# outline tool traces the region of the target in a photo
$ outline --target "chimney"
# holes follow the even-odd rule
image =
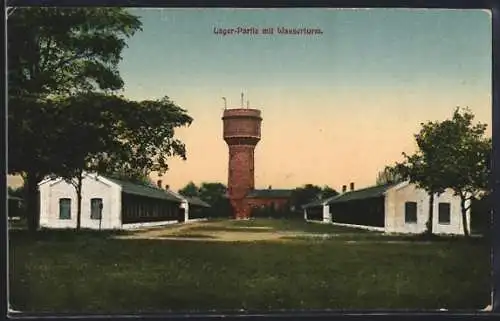
[[[157,182],[157,186],[158,188],[162,188],[162,180],[158,180]]]
[[[350,190],[353,191],[354,191],[355,185],[354,187],[354,182],[351,182],[350,185]]]
[[[169,185],[165,185],[165,189],[168,190],[169,190],[170,186]]]
[[[344,185],[342,187],[342,193],[345,193],[347,191],[347,187],[348,186]]]

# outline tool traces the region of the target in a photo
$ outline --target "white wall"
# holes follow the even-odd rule
[[[182,201],[180,205],[181,210],[182,209],[184,209],[184,216],[185,222],[192,221],[194,221],[189,219],[189,204],[187,200],[182,195],[171,190],[168,190],[169,193],[183,200]]]
[[[77,219],[77,198],[76,191],[73,185],[60,179],[43,182],[40,186],[40,226],[50,228],[75,228]],[[86,174],[82,182],[81,226],[81,228],[99,229],[99,220],[90,219],[90,200],[93,198],[102,198],[103,204],[101,226],[102,229],[117,229],[121,228],[121,187],[100,177],[96,179],[94,175]],[[71,219],[59,219],[59,198],[67,198],[71,199]]]
[[[323,211],[323,222],[327,223],[331,223],[332,221],[332,216],[330,210],[330,208],[328,204],[324,204],[322,205]]]
[[[396,186],[390,189],[386,192],[385,203],[385,231],[391,233],[421,233],[425,231],[425,224],[427,220],[429,203],[427,194],[424,190],[416,188],[414,184],[403,184],[403,186]],[[405,202],[417,202],[417,223],[405,223]]]
[[[441,194],[438,198],[435,198],[434,208],[433,215],[433,219],[434,223],[433,228],[434,233],[441,234],[462,234],[464,233],[463,229],[460,199],[459,197],[453,195],[453,190],[448,190],[445,194]],[[450,224],[440,224],[438,220],[439,220],[438,209],[439,211],[439,202],[446,202],[450,203]],[[470,233],[470,209],[467,212],[467,224],[468,230]],[[466,206],[468,206],[470,202],[466,202]]]
[[[186,223],[189,219],[189,202],[188,204],[187,200],[183,199],[182,203],[180,204],[180,208],[183,209],[184,209],[184,220]]]
[[[343,223],[337,223],[333,222],[332,224],[337,226],[341,226],[345,227],[356,228],[371,231],[381,232],[385,232],[385,228],[381,227],[369,226],[360,225]]]
[[[170,220],[172,221],[168,221],[148,222],[132,223],[124,224],[122,225],[122,229],[126,230],[147,228],[152,227],[156,227],[179,223],[178,222],[178,220]]]
[[[420,233],[425,232],[427,219],[429,214],[429,196],[425,190],[419,189],[413,184],[401,184],[387,191],[385,201],[385,210],[386,214],[385,221],[385,230],[389,233]],[[433,212],[433,232],[437,234],[463,234],[463,229],[460,205],[460,199],[453,195],[453,191],[448,189],[443,194],[434,197]],[[405,223],[405,202],[417,202],[417,223]],[[450,224],[445,224],[439,223],[439,202],[445,202],[450,203]],[[470,227],[470,218],[468,213],[468,224]]]

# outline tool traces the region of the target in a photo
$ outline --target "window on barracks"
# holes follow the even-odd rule
[[[67,198],[63,198],[59,199],[59,219],[71,219],[71,199]]]
[[[415,202],[406,202],[405,205],[405,223],[417,223],[417,203]]]
[[[101,219],[103,204],[103,200],[100,198],[93,198],[90,200],[91,204],[91,209],[90,218],[94,220],[99,220]]]
[[[438,208],[438,220],[439,224],[450,224],[450,203],[439,203]]]

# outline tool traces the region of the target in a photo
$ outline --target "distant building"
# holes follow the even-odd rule
[[[429,209],[429,196],[425,190],[417,188],[414,184],[407,182],[402,182],[354,190],[349,191],[325,200],[313,202],[304,206],[304,215],[306,220],[311,220],[342,225],[346,225],[391,233],[420,233],[425,232]],[[433,223],[433,232],[437,234],[463,234],[462,216],[459,197],[454,195],[452,190],[447,190],[434,198]],[[468,211],[468,227],[470,231],[470,215]]]
[[[153,186],[148,186],[115,179],[96,174],[85,173],[82,183],[81,218],[81,228],[96,229],[125,229],[154,226],[183,222],[191,220],[190,213],[209,206],[201,200],[183,197],[171,191]],[[48,228],[75,228],[77,219],[77,197],[75,187],[61,178],[52,179],[48,178],[39,183],[40,197],[40,226]]]
[[[316,200],[303,206],[304,214],[304,220],[319,221],[327,223],[332,223],[331,214],[329,208],[330,208],[328,202],[333,199],[339,195],[337,195],[324,199]]]
[[[168,190],[168,192],[183,200],[180,206],[181,213],[180,216],[182,221],[182,217],[185,217],[185,220],[190,221],[204,219],[208,216],[206,210],[211,207],[210,205],[198,197],[190,197],[184,196],[178,193]]]
[[[247,205],[250,209],[256,208],[271,207],[276,210],[281,210],[288,206],[293,190],[285,189],[273,189],[270,187],[267,189],[259,189],[250,191],[247,195],[245,200]]]

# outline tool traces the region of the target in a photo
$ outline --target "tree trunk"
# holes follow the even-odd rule
[[[38,184],[41,179],[36,173],[28,172],[25,179],[26,189],[25,188],[26,196],[25,194],[26,210],[27,226],[29,231],[34,232],[38,230],[39,226],[40,212],[39,207],[39,203]]]
[[[431,235],[433,234],[433,215],[434,197],[434,193],[429,193],[430,198],[429,199],[429,214],[428,219],[426,223],[426,234]]]
[[[467,210],[465,206],[466,200],[464,197],[461,197],[461,204],[462,222],[463,228],[465,237],[469,237],[470,234],[468,229],[467,220]]]
[[[82,193],[82,174],[80,173],[77,178],[77,185],[76,189],[77,195],[77,221],[76,230],[79,231],[81,227],[81,213]]]

